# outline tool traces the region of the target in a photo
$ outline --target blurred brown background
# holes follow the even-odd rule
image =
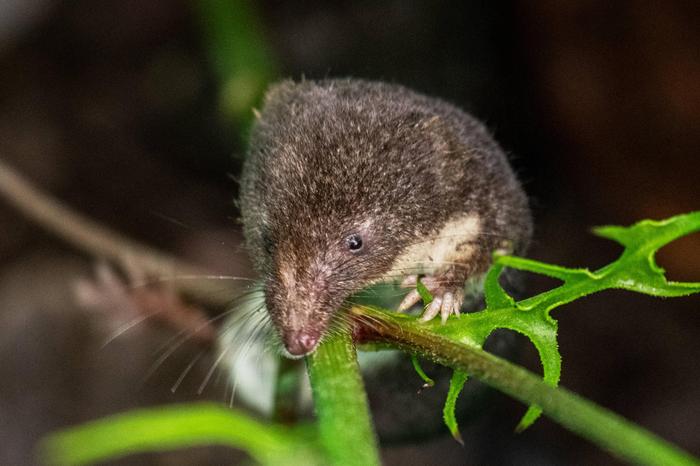
[[[696,2],[607,2],[599,0],[513,2],[403,1],[318,2],[253,1],[280,77],[350,76],[391,80],[455,102],[484,120],[509,153],[532,198],[537,227],[531,257],[564,265],[598,267],[613,259],[619,248],[588,233],[589,226],[610,223],[627,224],[642,218],[660,218],[700,208],[700,4]],[[0,4],[0,157],[67,204],[125,234],[220,273],[251,274],[239,246],[234,181],[243,149],[242,128],[222,119],[218,81],[204,43],[202,17],[192,1],[113,1],[6,0]],[[174,331],[148,322],[101,348],[106,330],[103,316],[79,311],[70,292],[76,279],[92,274],[93,259],[69,247],[24,218],[0,198],[0,448],[0,464],[32,464],[31,447],[47,431],[134,406],[193,399],[212,358],[209,351],[174,396],[169,388],[199,347],[188,343],[142,384],[158,348]],[[564,386],[633,420],[700,456],[700,297],[662,300],[609,291],[556,310],[559,321]],[[487,422],[464,449],[447,437],[422,444],[386,448],[386,464],[441,464],[617,464],[613,458],[544,418],[520,436],[512,433],[523,407],[499,395],[495,398],[497,422]],[[700,234],[663,249],[659,261],[675,279],[700,280]],[[194,451],[130,458],[122,464],[227,464],[239,457],[224,449],[198,449]],[[223,387],[213,383],[202,396],[221,400]],[[537,370],[535,351],[527,351],[520,363]],[[533,278],[533,291],[546,285]]]

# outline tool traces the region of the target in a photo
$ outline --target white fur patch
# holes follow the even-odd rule
[[[434,238],[417,239],[417,243],[410,246],[395,261],[391,269],[386,275],[387,281],[396,279],[400,276],[416,274],[434,274],[443,270],[456,263],[465,264],[473,254],[475,249],[473,242],[478,236],[480,232],[480,217],[475,214],[464,214],[448,221]]]

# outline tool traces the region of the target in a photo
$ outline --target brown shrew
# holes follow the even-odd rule
[[[352,294],[377,282],[398,281],[413,289],[419,276],[435,297],[422,316],[424,320],[458,314],[463,298],[465,280],[485,274],[494,251],[523,252],[531,233],[531,218],[526,197],[504,153],[481,122],[447,102],[417,93],[399,85],[353,79],[329,79],[318,81],[284,81],[270,87],[252,130],[248,156],[243,169],[240,205],[248,249],[264,282],[266,307],[289,355],[299,357],[313,351],[328,329],[333,317]],[[415,289],[408,292],[399,310],[408,309],[421,299]]]

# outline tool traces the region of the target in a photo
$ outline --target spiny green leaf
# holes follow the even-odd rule
[[[458,397],[462,390],[468,378],[468,374],[466,372],[459,370],[455,370],[452,376],[446,401],[443,410],[443,418],[446,425],[457,442],[463,445],[464,443],[460,433],[457,421],[455,415],[456,404]]]
[[[596,278],[588,269],[583,268],[575,269],[543,263],[535,260],[513,256],[496,256],[496,265],[506,266],[547,276],[558,279],[564,282],[571,282],[580,279]]]
[[[644,220],[628,228],[610,226],[600,227],[594,230],[597,235],[615,240],[626,247],[618,260],[600,270],[609,276],[611,288],[621,288],[655,296],[668,297],[683,296],[700,292],[700,283],[695,283],[668,281],[665,276],[665,271],[655,263],[655,255],[661,247],[683,236],[700,230],[700,212],[696,212],[677,216],[661,221]]]
[[[419,376],[424,382],[426,387],[433,387],[435,384],[434,380],[427,375],[421,366],[416,355],[411,355],[411,361],[414,369]]]
[[[556,336],[556,322],[550,332],[525,333],[537,349],[543,369],[543,378],[544,382],[552,386],[557,386],[560,379],[561,371],[561,357],[558,348]],[[530,406],[516,428],[516,432],[521,432],[527,428],[538,419],[542,411],[538,406]],[[523,333],[521,329],[513,329]]]
[[[500,286],[499,279],[504,267],[502,264],[496,264],[488,271],[484,286],[484,295],[487,308],[490,309],[513,308],[516,304],[513,298],[507,294],[505,290]]]
[[[601,226],[593,229],[594,233],[599,236],[614,240],[629,249],[644,249],[653,253],[673,241],[691,233],[699,231],[700,217],[700,210],[690,213],[678,215],[661,221],[649,220],[643,220],[629,227],[613,226]]]
[[[370,316],[375,330],[381,334],[380,340],[408,351],[418,351],[449,367],[462,370],[494,388],[520,401],[541,407],[548,417],[576,434],[591,441],[619,458],[634,464],[653,466],[700,466],[700,460],[633,423],[564,389],[549,386],[528,371],[474,346],[455,341],[434,331],[417,320],[391,311],[363,306],[351,308],[352,314],[359,317]]]
[[[465,315],[459,320],[449,320],[445,326],[432,325],[431,330],[460,342],[481,347],[492,332],[500,328],[507,328],[523,334],[532,342],[538,351],[543,368],[543,380],[550,385],[557,386],[560,379],[561,363],[557,340],[557,324],[550,314],[553,309],[590,294],[612,288],[620,288],[661,297],[681,296],[700,292],[700,283],[675,282],[666,280],[664,270],[655,263],[654,256],[659,249],[674,240],[691,233],[700,231],[700,211],[659,221],[644,220],[629,227],[612,226],[600,227],[594,230],[597,235],[614,240],[625,247],[618,260],[594,272],[584,268],[568,268],[519,257],[497,255],[484,283],[486,309]],[[500,275],[506,267],[543,275],[561,280],[563,284],[537,295],[517,302],[503,290],[499,282]],[[529,426],[539,417],[541,410],[535,406],[531,406],[516,428],[521,431]],[[445,407],[445,413],[453,409],[453,398],[457,389],[453,383]],[[456,425],[451,417],[448,426],[452,432]]]
[[[422,282],[419,277],[417,280],[416,287],[417,290],[425,307],[426,307],[433,301],[433,296],[427,288]],[[424,371],[421,366],[416,356],[412,354],[411,358],[414,369],[419,376],[425,383],[429,387],[433,387],[435,383]]]

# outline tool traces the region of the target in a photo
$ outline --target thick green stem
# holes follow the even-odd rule
[[[372,426],[366,394],[357,361],[357,354],[349,331],[343,330],[328,336],[314,353],[307,358],[307,363],[317,415],[320,440],[332,464],[341,466],[371,466],[380,464],[375,433]]]
[[[354,315],[369,317],[372,329],[379,339],[393,344],[400,348],[412,353],[418,352],[444,365],[463,370],[493,387],[525,403],[539,406],[546,415],[568,429],[606,449],[616,456],[638,464],[651,465],[699,465],[699,461],[671,444],[617,415],[562,388],[555,388],[543,383],[538,376],[493,355],[477,347],[458,343],[435,334],[407,319],[399,318],[383,312],[362,307],[353,309]]]

